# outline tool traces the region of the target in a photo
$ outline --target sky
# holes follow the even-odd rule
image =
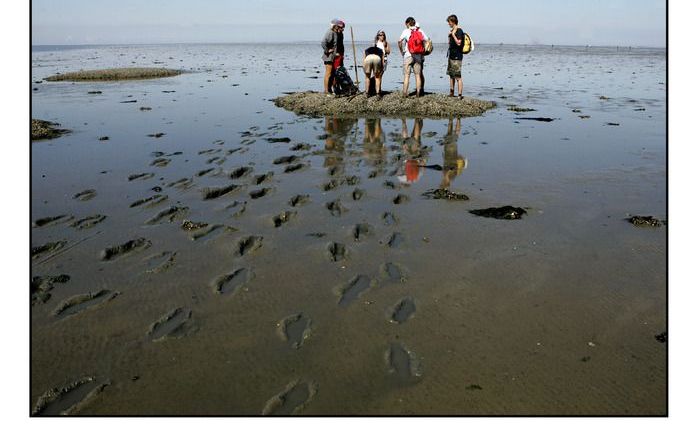
[[[424,0],[379,1],[357,0],[334,1],[320,0],[118,0],[32,0],[32,45],[90,44],[211,43],[257,42],[315,42],[320,40],[332,18],[339,17],[353,28],[357,40],[371,40],[379,29],[385,30],[390,41],[397,41],[407,16],[414,16],[434,42],[445,42],[448,29],[444,19],[451,13],[456,14],[462,27],[479,43],[636,46],[666,47],[666,5],[664,0],[486,0],[482,1]]]

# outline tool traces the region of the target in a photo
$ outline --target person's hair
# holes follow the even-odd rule
[[[414,26],[416,24],[416,20],[412,17],[410,16],[405,20],[405,24],[409,26]]]
[[[454,14],[452,14],[447,17],[447,21],[450,22],[455,23],[453,24],[458,24],[458,19],[456,15]]]
[[[380,34],[383,34],[385,37],[385,41],[387,42],[387,36],[385,36],[385,31],[379,30],[376,35],[374,41],[374,46],[376,42],[377,44]]]

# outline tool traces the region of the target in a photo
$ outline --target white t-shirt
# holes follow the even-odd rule
[[[405,51],[404,57],[406,58],[411,56],[411,54],[408,49],[408,41],[410,37],[411,33],[414,28],[407,29],[407,27],[402,33],[400,36],[400,41],[403,41],[403,47]],[[422,33],[423,37],[424,41],[425,40],[429,39],[425,32],[420,28],[418,30]]]

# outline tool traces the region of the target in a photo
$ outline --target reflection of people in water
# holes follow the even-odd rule
[[[443,163],[443,174],[440,188],[447,189],[450,187],[452,180],[461,174],[463,169],[467,168],[467,159],[458,154],[458,146],[457,142],[461,131],[461,121],[459,117],[455,123],[455,130],[453,119],[449,119],[447,132],[444,138]]]
[[[385,161],[386,152],[384,147],[385,141],[385,135],[382,130],[381,119],[366,119],[365,123],[364,140],[363,144],[365,157],[370,164],[374,166],[381,166]]]
[[[407,121],[403,117],[402,124],[403,152],[408,156],[404,163],[404,173],[397,178],[403,183],[411,184],[419,180],[423,172],[422,166],[426,163],[426,157],[422,156],[421,143],[421,135],[423,124],[423,119],[415,119],[411,135],[408,132]]]
[[[325,143],[325,151],[334,153],[326,153],[324,167],[331,167],[343,163],[345,141],[352,130],[357,120],[349,118],[329,117],[325,117],[325,130],[326,134]]]

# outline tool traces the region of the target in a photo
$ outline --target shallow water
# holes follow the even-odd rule
[[[284,92],[322,88],[317,46],[299,45],[188,45],[33,48],[32,81],[59,72],[130,65],[184,68],[191,73],[165,79],[112,83],[32,83],[32,117],[56,121],[73,133],[60,138],[32,143],[32,221],[64,214],[79,219],[100,214],[107,218],[85,229],[63,220],[32,228],[32,247],[66,239],[67,244],[32,260],[32,276],[70,275],[67,283],[55,283],[48,301],[31,306],[31,408],[43,393],[90,375],[112,383],[76,414],[261,414],[268,402],[297,379],[318,388],[312,397],[275,410],[307,414],[666,414],[666,345],[654,338],[666,329],[666,228],[640,229],[623,220],[630,215],[652,215],[666,220],[666,54],[664,50],[568,47],[481,46],[464,61],[464,94],[496,101],[499,106],[480,117],[450,120],[307,118],[288,113],[268,101]],[[53,314],[62,301],[105,289],[119,293],[117,298],[61,319]],[[279,321],[299,312],[313,324],[301,347],[293,348],[277,334]],[[427,92],[448,92],[444,47],[437,45],[425,68]],[[148,329],[177,307],[192,311],[184,329],[153,343]],[[418,376],[398,378],[385,356],[398,343],[419,363]],[[471,215],[468,210],[506,205],[527,208],[522,220],[498,220]],[[149,242],[108,262],[101,259],[101,250],[143,238]],[[467,194],[470,201],[428,200],[421,193],[440,187]],[[386,91],[400,88],[400,58],[393,55],[383,83]],[[412,314],[401,323],[390,322],[395,305],[411,297]],[[205,201],[203,190],[237,185],[229,193]],[[182,230],[183,219],[210,224],[201,230]],[[217,280],[244,269],[220,294]],[[156,204],[129,205],[158,194],[168,197]],[[359,276],[360,281],[343,300],[338,292]],[[254,170],[236,179],[228,175],[244,165]],[[509,104],[537,110],[518,114],[506,109]],[[344,246],[342,257],[328,251],[334,242]],[[274,164],[275,159],[296,154],[295,162]],[[297,194],[309,196],[306,203],[288,204]],[[86,190],[96,191],[88,200],[73,197]],[[550,117],[552,122],[516,119],[523,117]],[[174,206],[179,207],[150,224],[145,223]],[[306,165],[295,171],[283,171],[298,162]],[[129,176],[144,173],[154,176],[129,180]],[[385,274],[388,263],[401,271]],[[194,234],[214,230],[198,240]]]

